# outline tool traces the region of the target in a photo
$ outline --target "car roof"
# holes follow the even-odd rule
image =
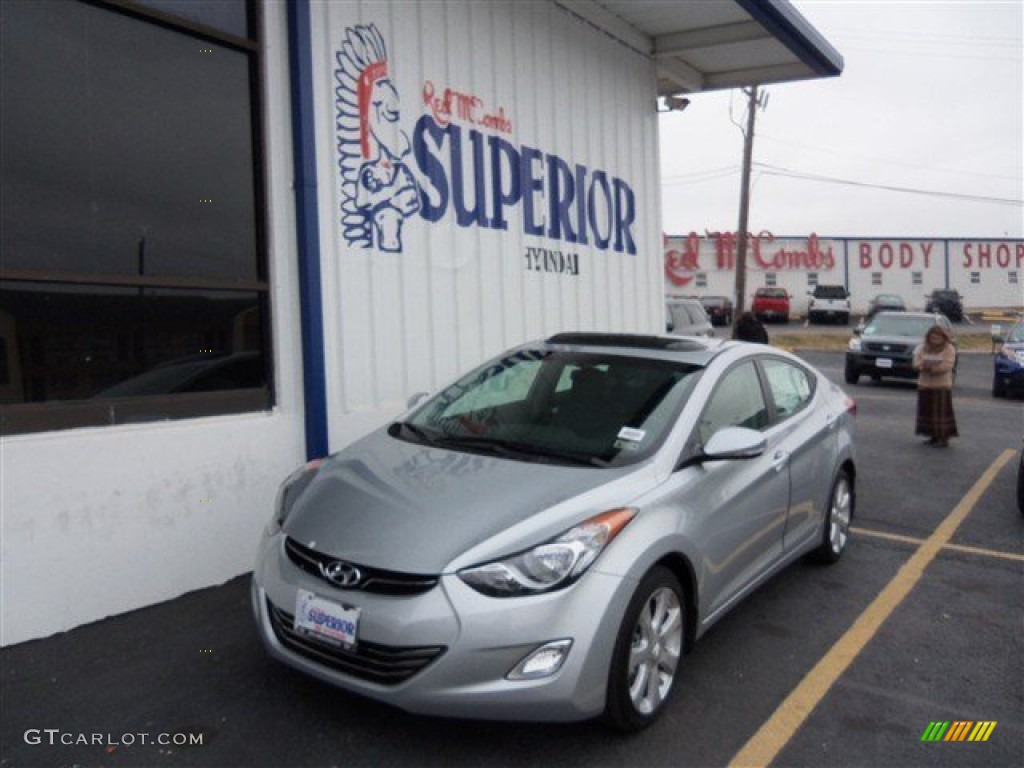
[[[873,319],[888,317],[897,318],[904,322],[909,322],[918,319],[930,319],[937,323],[944,321],[948,323],[948,319],[940,313],[920,312],[899,312],[883,311],[876,314]]]
[[[663,335],[626,334],[591,332],[558,333],[544,340],[544,344],[555,347],[568,347],[576,351],[595,352],[677,361],[704,367],[722,351],[738,344],[729,340],[717,338],[704,338]]]

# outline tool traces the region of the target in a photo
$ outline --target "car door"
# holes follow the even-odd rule
[[[698,561],[694,563],[701,586],[701,615],[710,619],[742,593],[748,585],[782,556],[783,535],[789,503],[789,468],[785,455],[770,448],[754,459],[704,462],[693,468],[697,475],[680,486],[680,506],[688,511],[687,534],[700,543]],[[720,380],[701,414],[691,443],[704,444],[719,429],[729,426],[741,426],[762,431],[769,426],[770,412],[753,359],[734,365]]]
[[[783,535],[783,550],[788,553],[818,536],[825,504],[830,490],[838,443],[838,417],[813,406],[822,393],[815,392],[816,377],[802,366],[781,357],[764,356],[759,361],[772,405],[773,423],[766,433],[771,451],[775,454],[785,456],[789,470],[790,488],[789,507]]]

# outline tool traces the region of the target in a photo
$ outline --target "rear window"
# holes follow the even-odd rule
[[[780,288],[763,288],[757,290],[756,295],[758,296],[770,298],[786,298],[787,294],[785,290]]]
[[[814,295],[817,298],[832,299],[844,299],[848,296],[846,290],[843,286],[835,285],[820,285],[815,288]]]

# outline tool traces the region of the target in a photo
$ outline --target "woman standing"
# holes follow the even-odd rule
[[[919,371],[916,425],[915,434],[929,437],[927,443],[943,447],[947,446],[949,438],[958,436],[957,427],[952,402],[953,374],[956,361],[956,351],[949,333],[939,325],[934,325],[926,332],[923,343],[916,347],[913,358],[913,367]]]

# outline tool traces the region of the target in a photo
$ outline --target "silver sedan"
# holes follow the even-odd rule
[[[633,730],[647,726],[662,712],[674,689],[684,652],[722,615],[773,574],[807,553],[828,564],[844,552],[855,500],[854,402],[800,358],[764,345],[676,337],[564,334],[509,350],[416,405],[400,418],[338,453],[300,468],[283,484],[259,549],[251,587],[256,622],[270,655],[327,683],[416,712],[468,718],[568,721],[602,716],[615,727]]]

